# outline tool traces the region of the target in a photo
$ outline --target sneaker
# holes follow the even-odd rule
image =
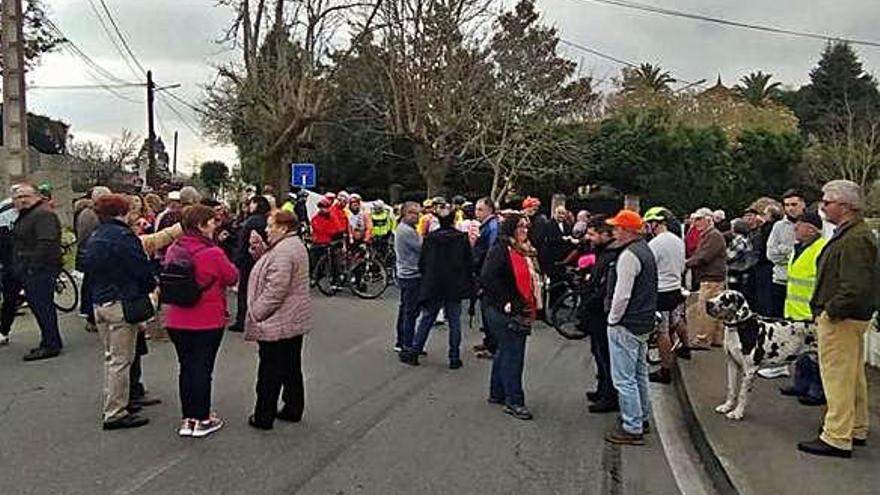
[[[134,414],[127,414],[127,415],[117,419],[109,421],[105,421],[103,424],[103,430],[113,430],[135,428],[143,426],[149,423],[149,418],[144,418]]]
[[[393,351],[397,353],[399,353],[403,350],[401,346],[400,345],[396,345],[393,347]]]
[[[192,437],[199,438],[205,437],[219,430],[224,426],[224,422],[221,418],[211,415],[209,419],[200,421],[196,420],[192,432]]]
[[[524,420],[532,420],[533,416],[531,412],[524,406],[515,406],[505,405],[503,412],[512,416],[517,419]]]
[[[181,421],[181,424],[178,430],[178,435],[182,437],[189,437],[193,436],[193,433],[196,422],[196,420],[186,418]]]
[[[9,344],[9,339],[8,335],[4,335],[0,334],[0,346]]]
[[[783,377],[789,377],[790,373],[787,366],[780,366],[782,367],[768,368],[762,369],[757,372],[758,376],[767,379],[773,379]]]

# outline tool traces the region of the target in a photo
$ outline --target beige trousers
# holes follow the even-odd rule
[[[691,347],[708,347],[713,344],[719,346],[723,344],[723,326],[722,322],[709,316],[706,311],[706,302],[721,293],[726,287],[725,282],[701,282],[698,295],[696,306],[691,313],[692,319],[689,324],[689,328],[691,331]]]
[[[129,400],[130,370],[135,354],[138,325],[125,322],[121,302],[117,302],[104,306],[95,306],[95,315],[97,328],[103,345],[104,357],[103,417],[105,423],[128,415],[126,410]]]

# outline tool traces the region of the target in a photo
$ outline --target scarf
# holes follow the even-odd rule
[[[522,300],[526,302],[526,309],[528,316],[532,319],[536,318],[537,310],[542,309],[541,286],[541,277],[536,258],[537,253],[528,242],[520,243],[512,240],[508,250],[517,290]]]

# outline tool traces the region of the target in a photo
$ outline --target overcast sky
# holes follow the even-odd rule
[[[805,82],[824,45],[822,41],[769,34],[644,13],[582,0],[536,0],[546,22],[557,26],[563,38],[632,62],[656,62],[681,79],[693,81],[705,78],[713,82],[719,74],[727,85],[732,85],[741,77],[755,70],[770,72],[786,85],[798,85]],[[231,19],[231,11],[215,5],[214,0],[105,0],[143,67],[153,70],[159,85],[181,83],[175,94],[192,103],[198,103],[203,85],[215,75],[213,65],[236,56],[215,42]],[[638,0],[648,4],[789,29],[877,41],[880,12],[876,0]],[[29,93],[29,110],[66,121],[76,139],[106,141],[124,128],[145,136],[146,121],[143,89],[118,90],[134,103],[100,90],[34,90]],[[114,49],[87,0],[44,0],[54,21],[66,35],[98,64],[125,81],[141,82]],[[199,129],[196,114],[182,105],[165,97],[183,116],[183,120],[163,103],[157,105],[159,120],[157,131],[170,149],[174,130],[180,131],[179,169],[188,173],[191,164],[214,158],[236,163],[235,149],[205,140],[190,130],[182,120]],[[87,71],[80,61],[63,50],[44,57],[40,66],[29,75],[29,84],[39,86],[95,84],[95,76]],[[620,66],[564,46],[565,54],[581,63],[582,71],[605,81],[618,74]],[[880,48],[856,47],[869,73],[880,71]]]

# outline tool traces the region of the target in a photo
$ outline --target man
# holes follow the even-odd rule
[[[419,261],[421,252],[422,238],[415,229],[419,219],[420,211],[419,203],[411,202],[405,202],[401,210],[401,220],[395,232],[394,239],[398,285],[400,293],[398,314],[396,328],[396,342],[393,350],[399,352],[412,347],[416,322],[419,312],[419,298],[421,274],[419,270]]]
[[[644,224],[638,213],[628,210],[623,210],[607,222],[614,227],[613,238],[623,246],[614,270],[610,274],[608,282],[610,294],[606,299],[608,310],[608,335],[613,383],[618,393],[621,421],[613,431],[606,435],[606,441],[613,444],[632,445],[644,445],[643,433],[650,414],[650,400],[648,394],[648,375],[647,356],[648,338],[653,329],[657,302],[658,273],[654,255],[640,233]]]
[[[691,349],[698,350],[708,350],[710,345],[716,347],[722,347],[723,333],[722,322],[710,317],[706,312],[706,302],[724,290],[727,276],[726,257],[726,244],[722,234],[714,227],[713,212],[707,208],[700,208],[693,215],[693,227],[699,232],[700,238],[697,249],[694,253],[686,262],[686,267],[692,269],[694,278],[699,287],[699,293],[694,323],[696,328],[696,335],[692,342]]]
[[[816,212],[807,212],[796,219],[795,228],[796,243],[787,268],[788,279],[784,312],[784,317],[789,320],[800,321],[813,321],[814,317],[810,303],[814,293],[817,273],[817,260],[826,243],[822,236],[823,221]],[[802,405],[825,405],[825,397],[823,392],[815,354],[804,354],[796,361],[795,382],[794,386],[780,389],[783,395],[797,396]]]
[[[828,221],[838,226],[819,256],[816,287],[811,301],[812,313],[817,316],[817,329],[820,371],[827,400],[827,407],[822,432],[817,440],[797,444],[799,450],[816,455],[850,458],[853,446],[865,445],[868,432],[868,401],[864,359],[864,334],[874,311],[880,286],[878,282],[877,243],[875,236],[861,217],[862,201],[859,184],[846,180],[834,180],[823,186],[822,207]]]
[[[499,223],[494,202],[488,196],[477,200],[475,214],[477,220],[480,224],[479,229],[479,234],[473,248],[475,275],[480,275],[487,253],[497,240],[499,231]],[[481,331],[484,335],[482,343],[473,347],[477,358],[491,359],[497,350],[497,341],[489,330],[487,324],[486,307],[481,301],[480,305],[481,317]]]
[[[607,218],[602,215],[596,215],[588,222],[586,236],[595,251],[596,260],[587,277],[583,288],[581,308],[583,312],[578,315],[580,328],[585,328],[590,337],[590,349],[595,361],[597,370],[597,387],[595,391],[587,392],[587,399],[592,403],[587,410],[592,413],[604,413],[615,412],[619,410],[618,396],[612,379],[608,332],[608,309],[606,305],[610,287],[608,281],[610,273],[615,270],[616,262],[622,248],[621,244],[614,240],[613,227],[606,222]]]
[[[329,199],[333,203],[329,211],[334,222],[335,222],[346,232],[348,228],[348,217],[347,212],[349,196],[347,192],[342,191],[337,195],[332,193],[328,193],[324,196]]]
[[[396,223],[393,214],[389,208],[382,200],[378,200],[373,203],[373,206],[370,211],[370,219],[372,227],[371,234],[373,241],[373,245],[378,253],[385,253],[390,246],[390,242],[392,235],[396,228]]]
[[[423,237],[436,230],[439,228],[439,222],[435,212],[435,207],[446,203],[445,198],[439,197],[424,200],[422,204],[422,213],[417,226],[417,230]]]
[[[644,217],[648,232],[653,235],[649,246],[655,258],[658,275],[658,292],[657,303],[661,318],[661,324],[658,330],[658,347],[661,357],[661,368],[649,375],[649,381],[665,384],[671,383],[671,370],[675,362],[675,356],[673,352],[671,334],[675,333],[681,345],[682,356],[689,357],[689,352],[687,330],[684,324],[684,299],[682,295],[682,278],[685,268],[685,247],[682,239],[669,231],[668,222],[674,217],[670,211],[662,207],[648,209]]]
[[[2,316],[2,323],[0,323],[0,345],[7,345],[9,341],[8,334],[17,309],[20,297],[20,287],[16,282],[13,267],[13,249],[12,230],[18,214],[14,204],[14,200],[10,197],[0,202],[0,288],[2,288],[2,308],[0,312]],[[12,191],[13,197],[18,186],[13,186]]]
[[[774,223],[767,239],[766,254],[768,260],[773,263],[771,305],[768,316],[775,317],[782,317],[784,310],[787,279],[787,267],[795,242],[794,226],[796,218],[803,214],[805,209],[805,204],[802,194],[794,189],[784,192],[783,198],[784,218]]]
[[[366,243],[368,244],[372,242],[372,225],[370,212],[362,207],[362,197],[358,194],[352,194],[350,198],[347,214],[348,235],[350,240],[353,244]]]
[[[172,226],[180,221],[182,208],[180,191],[171,191],[167,194],[165,210],[158,214],[155,221],[154,231],[157,232],[165,228]]]
[[[529,196],[522,201],[522,209],[524,214],[530,222],[529,235],[529,240],[533,246],[538,252],[542,270],[545,274],[547,268],[542,258],[547,259],[545,258],[546,244],[546,232],[550,222],[543,213],[539,211],[542,202],[537,198]]]
[[[90,196],[93,205],[84,208],[76,217],[74,228],[77,242],[76,269],[84,273],[81,288],[81,313],[86,314],[86,331],[91,332],[97,332],[95,321],[91,290],[92,276],[82,265],[81,261],[84,257],[86,244],[92,234],[99,224],[99,220],[94,208],[94,201],[101,197],[111,194],[110,188],[102,186],[97,186],[92,189]]]
[[[12,231],[13,253],[12,264],[14,272],[14,285],[10,291],[17,294],[24,287],[26,299],[38,323],[41,334],[40,345],[24,356],[25,362],[52,358],[58,356],[63,346],[57,323],[57,315],[53,301],[56,278],[62,265],[61,252],[61,228],[59,219],[32,185],[24,184],[15,189],[13,196],[14,205],[19,214]],[[15,307],[8,308],[4,305],[0,334],[8,335],[15,316]]]
[[[571,240],[572,226],[569,222],[569,213],[564,205],[560,205],[554,210],[553,220],[548,222],[544,235],[545,249],[539,255],[539,261],[545,268],[545,273],[550,279],[551,285],[564,277],[565,269],[561,264],[575,248]],[[551,303],[557,300],[565,290],[565,286],[559,285],[549,293],[549,299]]]

